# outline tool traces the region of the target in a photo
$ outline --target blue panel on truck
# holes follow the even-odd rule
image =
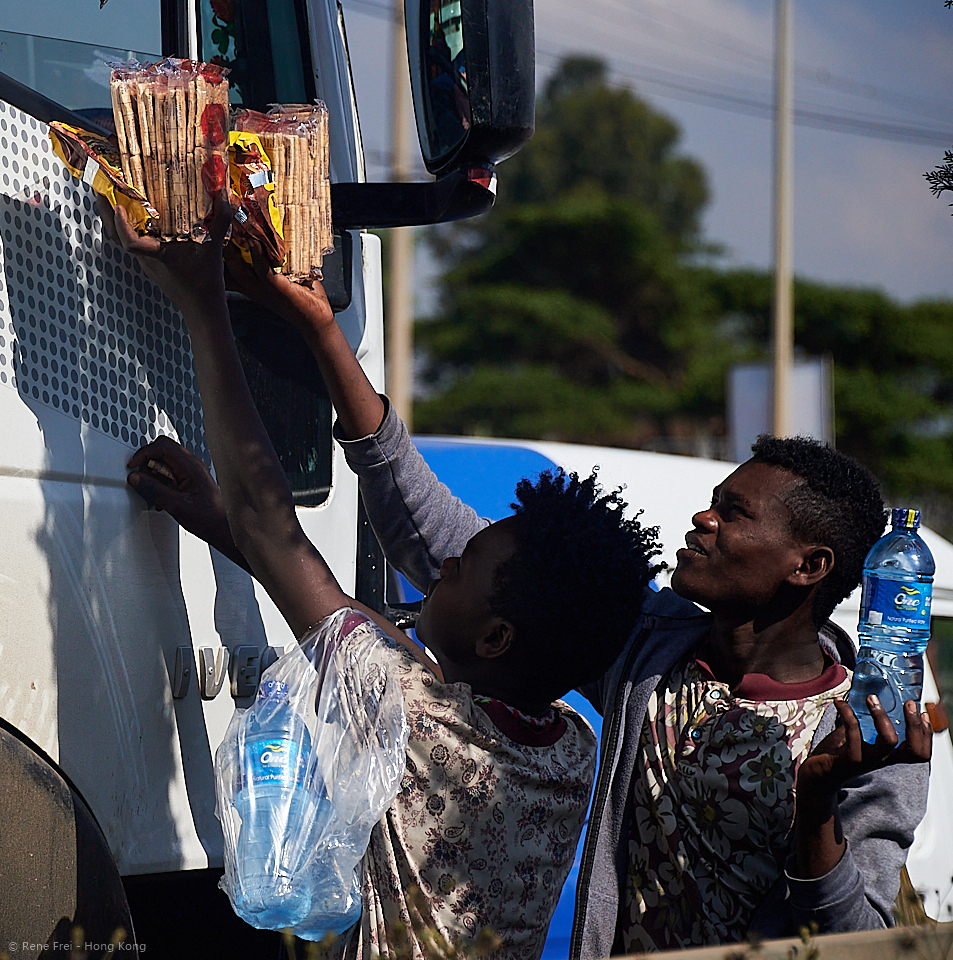
[[[525,476],[534,479],[542,470],[555,468],[556,464],[539,453],[523,447],[443,438],[415,437],[415,443],[429,466],[456,496],[475,509],[479,515],[495,521],[510,515],[513,511],[510,505],[515,498],[516,483]]]

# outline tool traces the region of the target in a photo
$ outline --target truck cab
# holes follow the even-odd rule
[[[357,107],[351,81],[343,7],[335,0],[114,0],[35,0],[5,7],[0,24],[0,644],[4,666],[0,687],[0,763],[8,788],[0,791],[0,843],[15,852],[0,895],[0,942],[61,943],[81,925],[89,956],[105,955],[114,926],[151,955],[267,956],[278,935],[254,932],[235,917],[217,883],[222,864],[222,830],[214,814],[213,758],[233,711],[253,698],[261,671],[296,640],[269,599],[247,574],[141,501],[126,485],[126,463],[135,449],[165,433],[209,460],[187,333],[176,310],[102,231],[90,185],[75,178],[53,153],[46,124],[53,119],[96,129],[109,123],[109,62],[179,56],[227,65],[233,106],[263,110],[271,103],[325,101],[329,111],[335,250],[325,264],[325,282],[339,322],[374,385],[383,390],[383,332],[380,240],[364,227],[433,222],[481,212],[492,204],[492,164],[517,149],[532,133],[532,9],[529,3],[407,1],[408,37],[422,151],[435,180],[419,184],[366,184]],[[331,439],[333,412],[314,362],[299,337],[275,317],[237,296],[230,304],[235,335],[252,392],[294,491],[302,525],[347,591],[378,609],[383,603],[383,559],[360,507],[357,483]],[[472,99],[454,114],[441,106],[427,39],[455,16]],[[500,87],[515,56],[528,83],[516,96]]]

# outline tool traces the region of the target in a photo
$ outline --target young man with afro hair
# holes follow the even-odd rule
[[[346,595],[298,523],[290,488],[248,391],[231,330],[225,295],[220,242],[168,244],[136,236],[120,211],[113,224],[126,247],[182,311],[188,325],[208,440],[220,488],[201,462],[167,437],[150,444],[133,456],[129,482],[142,496],[250,571],[262,583],[298,637],[342,607],[352,609],[341,628],[344,641],[376,626],[393,640],[392,663],[400,678],[409,729],[406,769],[397,798],[373,832],[363,864],[362,919],[330,950],[330,956],[423,958],[434,933],[464,952],[490,927],[499,939],[492,957],[538,959],[583,826],[595,771],[597,741],[586,720],[557,699],[583,676],[595,682],[617,658],[639,613],[643,591],[656,572],[656,531],[626,517],[619,493],[602,493],[595,480],[557,471],[518,484],[513,516],[473,531],[457,552],[440,557],[416,629],[435,663],[392,624]],[[297,323],[317,358],[338,414],[338,438],[374,436],[387,418],[385,404],[366,380],[319,287],[310,291],[270,272],[250,273],[237,255],[228,261],[242,287]],[[220,241],[227,221],[219,205],[211,234]]]

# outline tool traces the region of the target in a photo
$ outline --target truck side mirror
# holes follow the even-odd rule
[[[409,60],[418,135],[426,168],[439,179],[424,183],[334,183],[331,187],[333,218],[339,228],[408,226],[450,221],[481,214],[491,207],[495,198],[494,164],[515,154],[530,138],[534,130],[535,88],[535,44],[532,0],[404,0]]]
[[[427,171],[438,175],[451,168],[498,162],[516,153],[531,138],[534,128],[535,61],[533,8],[527,0],[405,0],[405,24],[418,135]]]

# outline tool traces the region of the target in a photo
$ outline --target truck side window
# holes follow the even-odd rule
[[[3,29],[0,33],[0,71],[64,106],[78,112],[105,110],[111,115],[108,62],[138,59],[144,63],[160,59],[162,46],[161,15],[162,0],[123,0],[98,9],[95,4],[68,0],[28,0],[4,5]]]
[[[284,321],[243,298],[230,297],[229,305],[233,329],[240,357],[253,399],[289,481],[296,505],[317,506],[327,501],[331,489],[332,435],[332,407],[316,362],[300,335]]]
[[[304,2],[298,0],[199,0],[200,58],[220,63],[230,68],[231,103],[264,111],[269,103],[309,103],[315,96]]]

